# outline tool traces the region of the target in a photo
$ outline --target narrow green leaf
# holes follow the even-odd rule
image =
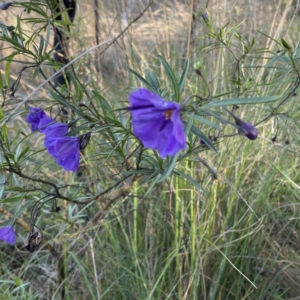
[[[151,87],[151,84],[144,78],[138,73],[132,69],[130,68],[127,69],[133,74],[140,80],[149,87]]]
[[[28,146],[26,147],[21,151],[19,155],[16,155],[16,161],[19,162],[29,150],[29,147]]]
[[[188,72],[189,66],[189,59],[187,59],[184,66],[183,71],[180,78],[179,83],[179,93],[181,94],[184,88]]]
[[[46,54],[50,39],[50,35],[51,31],[50,32],[51,26],[50,28],[50,23],[49,21],[46,29],[46,38],[45,42],[44,51],[42,54],[44,56]]]
[[[151,174],[144,178],[143,179],[141,182],[149,183],[150,181],[151,180],[159,175],[159,169],[153,169]]]
[[[218,153],[217,149],[214,146],[211,140],[200,130],[197,127],[193,126],[192,125],[191,130],[192,132],[202,140],[206,143],[206,145],[210,148],[216,153]]]
[[[70,72],[69,74],[71,78],[71,80],[74,86],[76,94],[76,100],[79,102],[81,102],[83,98],[83,93],[81,84],[79,83],[75,75],[74,76],[74,72]]]
[[[40,71],[40,66],[38,65],[35,69],[33,74],[32,77],[35,78],[37,77]]]
[[[6,191],[19,192],[24,192],[24,189],[21,187],[17,186],[14,186],[10,187],[6,187],[5,191],[6,189]],[[25,192],[27,192],[26,189]]]
[[[282,44],[285,49],[289,51],[291,51],[292,47],[283,39],[281,39]]]
[[[24,47],[23,40],[24,40],[23,35],[23,31],[21,27],[21,19],[18,15],[17,18],[17,29],[16,31],[18,32],[17,36],[17,40],[22,47]]]
[[[81,112],[78,108],[74,106],[69,102],[64,99],[57,94],[52,92],[50,92],[51,96],[57,101],[67,107],[68,107],[78,114],[86,118],[86,119],[90,119],[87,115]]]
[[[170,80],[173,86],[175,97],[175,102],[179,102],[179,97],[180,95],[179,90],[179,86],[178,84],[174,73],[169,65],[162,56],[158,55],[160,56],[158,56],[166,72],[166,73]]]
[[[173,172],[178,174],[177,176],[185,178],[187,181],[191,183],[194,187],[200,191],[201,189],[201,187],[198,182],[191,177],[191,176],[180,171],[176,170],[177,171]]]
[[[2,76],[1,72],[0,74],[0,89],[2,90],[4,87]]]
[[[38,48],[39,52],[39,55],[42,56],[44,51],[44,46],[45,42],[44,44],[44,38],[42,34],[40,37],[39,50]]]
[[[65,136],[74,136],[78,134],[81,130],[86,129],[87,129],[87,124],[83,124],[81,125],[76,127],[67,133]]]
[[[0,22],[0,26],[2,33],[3,36],[8,36],[8,32],[7,27],[1,20]]]
[[[293,58],[299,58],[300,50],[300,42],[298,42],[293,52]]]
[[[189,119],[187,123],[185,122],[184,121],[185,127],[185,135],[187,136],[189,133],[191,129],[192,125],[194,121],[195,114],[193,112],[189,117]]]
[[[166,169],[165,171],[157,181],[158,183],[164,181],[173,171],[176,165],[179,154],[179,151],[174,157],[173,156],[169,165]]]
[[[211,121],[206,119],[206,118],[201,117],[197,115],[195,115],[194,118],[195,119],[201,123],[202,123],[209,126],[210,127],[212,127],[218,130],[221,130],[218,124],[215,123]]]
[[[0,200],[0,203],[6,203],[15,202],[21,200],[23,197],[23,195],[19,196],[13,196],[5,198]]]
[[[2,197],[4,192],[6,180],[6,174],[2,173],[0,173],[0,200]]]
[[[156,93],[160,95],[161,93],[160,88],[160,84],[158,79],[154,72],[151,70],[146,73],[146,80],[150,83],[151,87]]]
[[[0,119],[1,123],[0,128],[1,135],[3,138],[3,139],[5,142],[6,147],[9,148],[9,143],[8,132],[7,127],[5,123],[3,125],[2,121],[4,121],[5,120],[3,111],[1,107],[0,108]]]
[[[39,55],[39,50],[37,48],[33,43],[32,46],[36,56],[37,58]]]
[[[10,84],[10,69],[12,61],[11,60],[7,60],[5,67],[5,81],[7,86],[11,85]]]
[[[159,180],[160,177],[155,177],[155,178],[149,187],[145,194],[146,197],[150,191],[151,193],[152,188],[156,185],[157,182],[158,184]]]
[[[214,107],[224,106],[231,105],[235,105],[254,104],[259,104],[273,102],[278,100],[283,96],[281,95],[275,95],[277,96],[264,97],[244,98],[236,98],[223,100],[215,101],[208,103],[202,106],[201,109],[208,109]]]
[[[94,90],[92,92],[99,102],[101,106],[104,116],[107,116],[109,113],[114,119],[115,117],[115,115],[113,110],[111,106],[108,102],[98,91]]]

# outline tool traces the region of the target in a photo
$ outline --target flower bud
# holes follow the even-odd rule
[[[78,120],[72,120],[68,121],[67,125],[68,127],[69,128],[73,126],[77,121]]]
[[[227,108],[223,107],[223,109],[227,111],[234,119],[238,129],[238,133],[241,135],[244,135],[251,140],[255,140],[257,138],[258,134],[258,132],[256,128],[251,124],[242,120],[237,117],[230,111]]]
[[[88,132],[88,133],[81,135],[78,137],[80,145],[79,143],[79,149],[82,150],[86,148],[89,142],[91,136],[91,132]]]
[[[242,135],[244,135],[251,140],[255,140],[257,138],[258,134],[258,132],[256,128],[251,124],[243,121],[239,119],[237,120],[239,121],[238,123],[236,119],[236,124],[240,126],[238,129],[238,133]]]
[[[202,16],[205,22],[206,20],[206,22],[210,20],[209,19],[208,13],[203,13]]]
[[[0,5],[0,9],[2,10],[6,10],[14,3],[12,2],[6,2],[8,3],[3,3]]]
[[[196,62],[195,64],[194,62],[193,68],[196,70],[201,70],[202,65],[201,64],[200,62]]]

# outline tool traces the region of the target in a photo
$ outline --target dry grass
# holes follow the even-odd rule
[[[247,275],[252,278],[257,278],[258,291],[249,293],[244,299],[274,299],[270,290],[280,286],[279,294],[286,291],[289,298],[299,296],[299,251],[298,198],[279,176],[271,182],[271,169],[267,166],[266,157],[282,167],[299,162],[294,156],[299,153],[297,145],[289,147],[290,153],[285,150],[283,134],[273,146],[269,140],[273,126],[266,122],[261,129],[260,145],[248,151],[240,150],[251,146],[238,140],[221,143],[220,150],[225,156],[206,155],[208,162],[221,170],[219,181],[212,185],[210,180],[206,181],[205,189],[212,187],[207,201],[201,194],[197,205],[197,231],[192,238],[203,247],[202,237],[211,234],[226,250],[229,234],[235,234],[235,224],[224,231],[229,201],[236,201],[235,207],[237,216],[236,225],[244,221],[245,226],[234,238],[242,240],[244,228],[249,225],[238,211],[247,208],[235,190],[247,196],[247,201],[255,206],[257,213],[263,215],[262,224],[251,215],[248,222],[257,222],[250,238],[245,240],[250,244],[236,249],[230,254],[229,259],[250,259],[255,265]],[[164,82],[165,75],[157,60],[157,54],[163,55],[173,67],[179,70],[188,55],[192,62],[205,60],[207,77],[213,93],[217,92],[224,83],[222,77],[229,65],[224,59],[222,52],[217,50],[205,55],[197,50],[202,46],[210,43],[210,39],[198,39],[206,34],[207,30],[200,16],[207,9],[215,28],[220,28],[230,21],[230,25],[239,22],[241,33],[249,39],[258,38],[257,47],[277,51],[279,47],[275,42],[262,36],[258,30],[277,39],[283,38],[293,45],[297,42],[300,22],[299,13],[300,1],[251,0],[233,1],[196,1],[197,17],[192,25],[190,3],[175,1],[158,1],[114,44],[99,58],[96,52],[90,53],[74,65],[76,72],[83,82],[88,82],[88,91],[96,87],[104,91],[107,98],[117,100],[123,89],[135,84],[128,73],[127,66],[131,67],[143,74],[150,68],[154,69]],[[123,274],[132,274],[132,262],[147,270],[150,280],[143,286],[154,284],[159,272],[157,261],[167,253],[162,245],[173,245],[173,236],[163,236],[166,226],[173,233],[176,229],[177,219],[172,215],[165,217],[174,204],[170,190],[161,191],[154,192],[159,197],[163,194],[168,201],[156,211],[152,204],[142,199],[139,204],[140,223],[145,226],[144,241],[145,253],[139,250],[136,261],[130,255],[133,248],[127,238],[132,236],[133,219],[131,202],[126,199],[115,207],[116,213],[112,210],[112,220],[95,228],[94,248],[84,252],[91,245],[86,243],[87,231],[81,231],[74,222],[75,233],[70,234],[67,227],[61,226],[59,234],[52,240],[69,250],[71,245],[76,245],[77,253],[88,275],[92,274],[96,285],[100,291],[102,283],[110,290],[108,282],[120,289],[133,287],[132,281],[140,279],[135,273],[132,277]],[[80,2],[75,24],[71,29],[70,54],[74,58],[97,43],[118,35],[127,23],[139,14],[148,1],[99,1],[99,33],[96,32],[95,7],[93,1]],[[204,246],[200,255],[195,256],[201,272],[204,290],[209,298],[207,285],[213,287],[216,281],[215,272],[218,253],[209,246]],[[39,270],[44,277],[41,281],[49,288],[49,294],[58,292],[55,264],[46,252],[39,252],[45,254],[40,260],[49,261],[45,266],[39,264]],[[192,289],[191,284],[198,274],[190,273],[190,253],[184,254],[181,262],[186,274],[181,277],[186,286],[182,299],[188,299]],[[77,290],[90,280],[82,282],[85,272],[70,259],[75,268],[69,281],[75,300]],[[171,188],[179,192],[175,200],[185,204],[194,190],[185,186],[180,189],[171,181]],[[13,254],[6,254],[28,267],[35,260],[17,249]],[[19,95],[27,93],[43,79],[33,79],[22,79],[23,90],[18,91]],[[201,164],[193,170],[199,183],[209,176]],[[93,161],[110,180],[115,170],[113,166],[103,166]],[[11,24],[19,11],[8,10],[4,23]],[[253,121],[258,114],[256,109],[238,112]],[[230,295],[225,299],[242,299],[237,293],[222,286],[223,291]],[[14,79],[21,66],[13,62],[11,79]],[[101,178],[96,176],[91,180],[96,188],[102,188]],[[265,70],[261,69],[254,75],[258,83],[265,75]],[[66,207],[63,216],[73,221],[71,208]],[[17,274],[33,276],[29,268],[23,272],[20,266]],[[114,283],[116,274],[120,275],[126,284]],[[250,253],[256,246],[260,257],[252,257]],[[45,293],[35,281],[34,286],[40,294]],[[147,251],[147,247],[161,257],[153,257]],[[22,128],[22,123],[13,123],[11,127]],[[127,291],[133,293],[133,298],[138,299],[138,291]],[[58,174],[44,174],[55,180]],[[191,206],[187,206],[182,214],[187,215]],[[199,89],[190,83],[186,89]],[[10,50],[2,50],[2,56],[8,55]],[[296,178],[295,168],[288,171]],[[67,184],[69,179],[65,176],[60,179]],[[45,68],[49,77],[52,68]],[[47,99],[47,86],[43,95]],[[175,263],[174,273],[179,272]],[[82,292],[88,294],[88,287]],[[236,270],[229,269],[237,276]],[[261,58],[261,66],[266,61]],[[241,172],[240,165],[246,167]],[[170,279],[166,276],[166,286]],[[120,272],[127,268],[128,273]],[[127,259],[128,265],[122,265]],[[91,157],[96,153],[91,150]]]

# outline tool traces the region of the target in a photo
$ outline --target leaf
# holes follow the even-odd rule
[[[5,142],[6,147],[9,148],[10,142],[9,144],[8,132],[6,124],[1,124],[0,129],[1,134],[3,138],[3,139]],[[4,115],[4,114],[1,107],[0,108],[0,121],[4,121],[5,120]]]
[[[291,51],[292,47],[283,39],[281,39],[282,44],[285,49],[289,51]]]
[[[299,58],[300,50],[300,42],[298,42],[293,52],[293,58]]]
[[[194,118],[195,119],[201,123],[202,123],[209,126],[210,127],[212,127],[218,130],[221,130],[218,124],[215,123],[211,121],[206,119],[206,118],[201,117],[197,115],[195,115]]]
[[[0,89],[1,91],[4,87],[2,76],[1,72],[0,74]]]
[[[87,124],[83,124],[81,125],[76,127],[67,133],[65,136],[74,136],[82,130],[84,129],[88,129],[88,128]]]
[[[108,112],[115,120],[115,115],[113,110],[111,106],[108,102],[98,91],[94,90],[92,92],[99,102],[101,106],[104,116],[108,117],[107,116]]]
[[[179,93],[181,94],[184,88],[186,80],[189,67],[189,59],[187,59],[185,63],[184,68],[179,81]]]
[[[180,171],[176,170],[175,174],[176,172],[178,175],[176,176],[181,177],[183,177],[184,178],[200,191],[201,189],[201,187],[198,182],[191,177],[191,176]]]
[[[160,95],[161,93],[160,88],[160,84],[158,79],[155,74],[152,70],[151,70],[146,73],[146,79],[149,83],[151,87],[156,93]]]
[[[178,156],[179,156],[179,151],[174,157],[173,156],[169,165],[166,169],[165,171],[157,181],[157,183],[164,181],[173,171],[176,165]]]
[[[7,86],[11,85],[10,84],[9,82],[10,80],[10,69],[12,61],[10,58],[9,60],[7,60],[5,67],[5,81]]]
[[[82,88],[75,75],[74,76],[74,72],[70,72],[70,76],[75,89],[76,95],[76,100],[79,102],[81,102],[83,98],[83,93]]]
[[[160,56],[158,56],[171,82],[173,86],[175,97],[175,102],[179,102],[179,97],[180,95],[179,90],[179,86],[178,84],[174,73],[169,65],[162,56],[158,55]]]
[[[52,92],[50,92],[50,94],[53,98],[54,99],[58,102],[71,109],[79,115],[80,115],[86,119],[91,120],[93,120],[90,117],[83,113],[76,107],[71,104],[63,98],[57,94]]]
[[[40,72],[40,65],[38,65],[34,70],[34,72],[32,76],[32,78],[36,78]]]
[[[42,56],[44,51],[42,50],[44,50],[44,46],[45,44],[43,35],[41,35],[40,38],[39,51],[39,55]]]
[[[132,73],[140,80],[149,87],[151,87],[151,84],[144,78],[138,73],[132,69],[130,68],[127,69]]]
[[[17,195],[19,196],[13,196],[5,198],[0,200],[0,203],[6,203],[15,202],[20,200],[25,196],[21,195]]]
[[[194,121],[195,114],[193,112],[189,117],[189,118],[188,122],[184,122],[185,126],[185,135],[187,136],[189,133],[191,128]]]
[[[192,125],[191,130],[192,132],[202,140],[206,143],[206,145],[210,148],[216,153],[218,153],[217,149],[214,146],[211,140],[200,130],[197,127],[193,126]]]
[[[17,186],[13,186],[11,187],[6,187],[5,191],[6,190],[8,192],[13,192],[26,193],[29,191],[25,189],[25,190],[21,187]]]
[[[0,173],[0,200],[2,197],[4,192],[6,180],[6,174],[2,173]]]
[[[235,98],[223,100],[215,101],[208,103],[202,106],[201,109],[208,109],[214,107],[224,106],[231,105],[235,105],[254,104],[259,104],[273,102],[278,100],[283,96],[281,95],[275,95],[277,96],[264,97],[244,98]]]
[[[50,32],[51,26],[50,28],[50,23],[49,21],[46,29],[46,38],[45,42],[44,51],[42,54],[44,56],[46,54],[48,46],[50,39]]]

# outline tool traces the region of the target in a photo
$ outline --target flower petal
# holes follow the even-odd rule
[[[57,163],[58,165],[63,167],[66,171],[69,171],[76,172],[79,166],[80,152],[78,149],[72,156],[69,156],[65,158],[59,158],[57,159]]]
[[[158,95],[144,88],[141,88],[132,92],[129,97],[130,105],[129,109],[132,115],[132,122],[133,132],[142,142],[145,147],[159,151],[162,158],[164,158],[168,155],[174,156],[179,151],[186,148],[186,142],[183,123],[180,117],[180,107],[177,103],[166,101]]]
[[[56,159],[58,165],[63,167],[67,171],[71,171],[75,172],[78,169],[80,156],[80,151],[79,149],[80,143],[77,137],[71,136],[62,136],[64,137],[53,138],[49,138],[45,139],[45,145],[50,155]]]
[[[245,136],[251,140],[255,140],[258,136],[258,132],[256,128],[251,124],[246,122],[244,122],[244,124],[240,127],[245,135]]]
[[[10,226],[5,226],[7,227],[0,228],[0,239],[1,239],[5,242],[7,242],[11,244],[12,245],[14,245],[16,237],[15,238],[15,233],[12,227]]]
[[[50,121],[44,118],[40,120],[39,127],[39,128],[43,128],[40,131],[40,132],[45,134],[45,139],[55,137],[60,137],[65,135],[66,134],[67,134],[69,126],[67,124],[63,124],[58,122],[54,122],[53,124],[53,120]]]
[[[136,121],[132,120],[133,132],[143,143],[144,147],[156,149],[159,142],[160,129],[163,125],[165,121],[165,116],[161,116],[160,118],[149,120],[138,120]]]
[[[151,91],[144,88],[139,88],[139,89],[132,92],[129,97],[129,101],[131,105],[132,106],[129,107],[134,109],[136,106],[137,108],[151,106],[151,105],[157,109],[164,111],[166,110],[175,109],[179,109],[179,105],[177,103],[173,102],[167,101],[155,93]]]
[[[58,157],[55,145],[56,145],[57,139],[55,138],[47,138],[49,139],[45,139],[44,144],[45,148],[49,151],[47,152],[56,159],[58,158]]]
[[[181,144],[183,148],[182,148],[183,150],[186,146],[186,141],[184,129],[184,126],[180,116],[180,111],[175,111],[172,113],[171,120],[173,124],[173,129],[172,133],[179,144]]]
[[[14,3],[12,2],[5,2],[7,3],[3,3],[0,5],[0,9],[2,10],[6,10]]]
[[[29,112],[27,116],[26,120],[30,125],[31,123],[31,131],[35,131],[39,128],[39,124],[42,119],[53,121],[51,118],[46,115],[44,111],[40,108],[29,108]]]

